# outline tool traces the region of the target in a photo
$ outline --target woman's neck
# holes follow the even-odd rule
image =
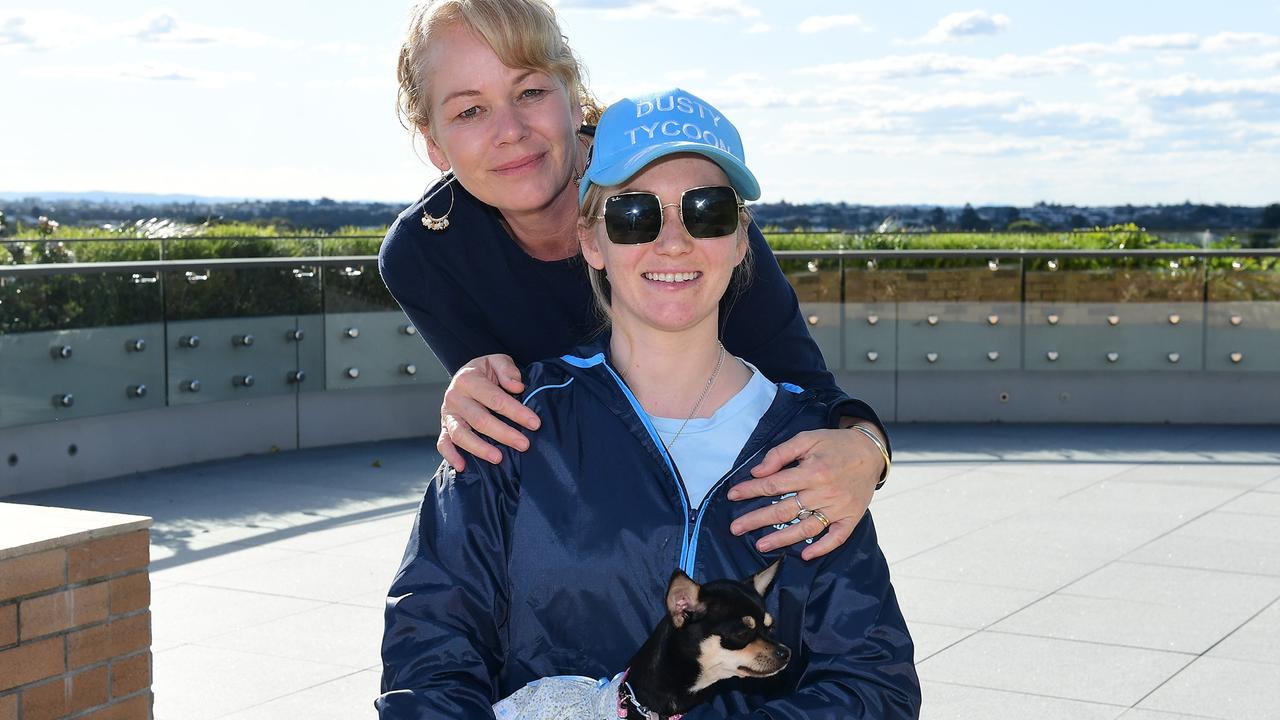
[[[575,256],[579,251],[576,229],[579,211],[576,187],[570,183],[548,206],[535,210],[516,213],[502,211],[502,217],[513,239],[522,250],[535,259],[546,261],[560,260]]]
[[[610,340],[611,361],[621,374],[644,410],[651,415],[670,418],[698,417],[707,418],[742,389],[750,379],[751,371],[733,356],[726,353],[717,375],[716,370],[722,349],[716,334],[717,321],[713,315],[708,322],[684,332],[672,333],[648,329],[639,331],[614,328]],[[714,373],[715,381],[708,389],[708,382]]]

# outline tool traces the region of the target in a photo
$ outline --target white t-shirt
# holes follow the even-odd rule
[[[714,484],[733,469],[733,464],[746,442],[773,401],[778,388],[753,366],[746,364],[753,374],[747,384],[709,418],[691,418],[680,433],[680,428],[686,420],[651,416],[652,423],[665,444],[684,481],[690,500],[694,507],[699,507]],[[671,440],[679,432],[679,439],[671,447]]]

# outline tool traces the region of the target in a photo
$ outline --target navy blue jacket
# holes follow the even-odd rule
[[[700,507],[692,507],[679,476],[642,409],[598,347],[527,368],[524,401],[543,420],[539,431],[524,431],[532,444],[523,454],[504,447],[502,463],[494,465],[468,457],[464,473],[443,465],[426,492],[403,562],[389,593],[383,649],[383,693],[376,703],[383,720],[492,717],[490,705],[539,677],[569,674],[605,677],[621,671],[662,617],[667,580],[677,566],[699,582],[725,577],[746,578],[785,552],[788,556],[766,601],[779,639],[794,650],[793,662],[774,679],[725,682],[725,689],[687,718],[917,718],[921,694],[913,663],[913,645],[897,603],[869,513],[844,545],[816,561],[803,561],[796,547],[761,555],[753,544],[769,528],[736,538],[727,529],[733,517],[779,500],[769,497],[734,503],[726,499],[727,488],[748,478],[750,469],[768,449],[800,431],[823,427],[828,411],[813,393],[784,384],[739,456],[734,468],[714,486]]]
[[[546,262],[529,257],[512,239],[500,221],[500,213],[474,197],[455,181],[448,189],[435,183],[417,203],[404,210],[389,230],[379,253],[379,270],[388,289],[450,374],[473,358],[496,353],[508,354],[520,366],[560,355],[589,340],[600,327],[582,257]],[[730,287],[720,309],[721,339],[728,351],[754,364],[766,377],[816,390],[832,412],[825,427],[834,427],[839,417],[867,419],[884,429],[875,411],[863,401],[850,398],[837,386],[800,313],[798,301],[759,229],[753,224],[748,228],[755,270],[748,284]],[[426,230],[420,223],[425,211],[439,218],[449,210],[449,227],[441,232]]]

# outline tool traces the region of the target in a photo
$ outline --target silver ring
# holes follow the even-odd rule
[[[799,500],[798,493],[792,495],[791,498],[796,504],[798,508],[796,517],[799,518],[806,512],[806,509],[800,500]]]
[[[818,514],[816,510],[805,509],[798,513],[796,517],[797,520],[803,520],[807,518]]]

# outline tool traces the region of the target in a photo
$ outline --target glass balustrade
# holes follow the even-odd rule
[[[199,240],[0,243],[0,428],[136,410],[312,392],[444,383],[448,376],[384,288],[376,267],[377,239]],[[812,334],[832,369],[854,372],[1152,372],[1239,373],[1280,372],[1280,258],[1269,256],[1018,255],[788,252],[777,257]],[[184,265],[105,270],[98,268],[5,275],[3,266],[140,260],[181,261]],[[248,258],[273,258],[270,265],[255,264]]]

